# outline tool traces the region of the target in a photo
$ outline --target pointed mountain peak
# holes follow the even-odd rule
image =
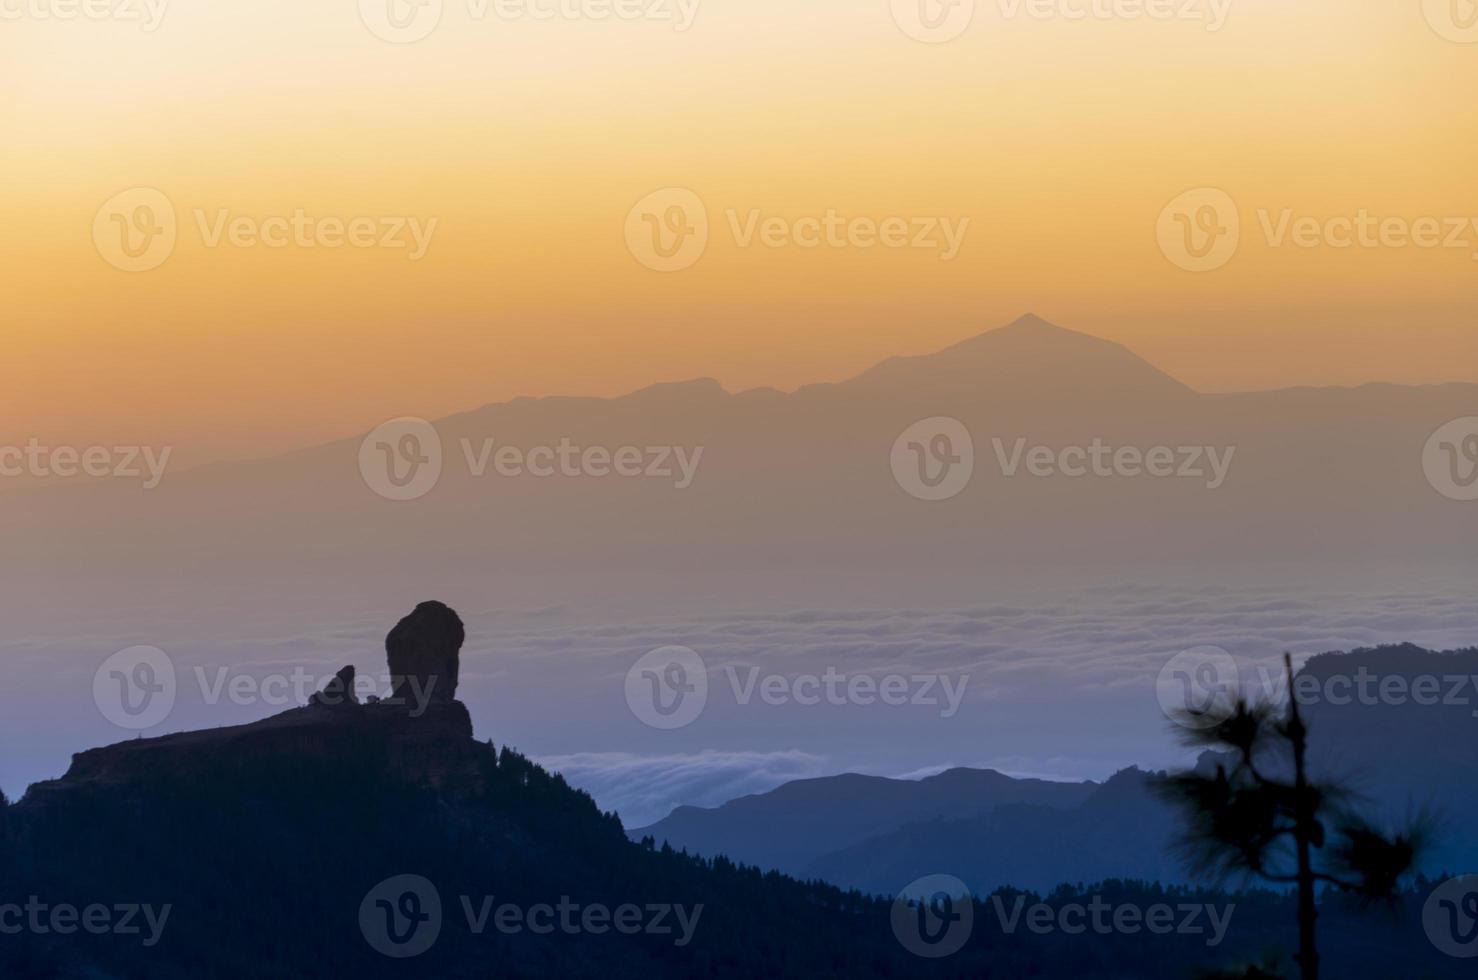
[[[1033,313],[1027,313],[1004,325],[986,330],[951,346],[945,351],[971,347],[979,343],[991,342],[1000,343],[1009,339],[1018,343],[1034,340],[1045,343],[1077,344],[1091,346],[1121,348],[1118,344],[1083,332],[1066,328],[1045,319]]]
[[[1034,313],[1028,312],[998,330],[1004,331],[1009,330],[1018,331],[1045,330],[1070,332],[1040,317]]]
[[[890,358],[854,379],[851,384],[940,390],[944,386],[964,386],[1027,398],[1050,397],[1064,392],[1111,397],[1143,397],[1184,395],[1191,390],[1118,343],[1056,325],[1030,312],[1003,326],[973,336],[929,355]]]

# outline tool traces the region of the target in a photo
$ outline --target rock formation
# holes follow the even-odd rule
[[[457,613],[441,602],[428,601],[421,603],[392,629],[386,637],[386,649],[393,693],[391,700],[404,705],[423,706],[430,702],[449,702],[454,700],[458,679],[460,649],[465,639],[465,628]]]
[[[358,699],[355,690],[355,666],[349,665],[340,670],[325,686],[323,690],[310,697],[310,705],[318,706],[337,707],[358,704]]]

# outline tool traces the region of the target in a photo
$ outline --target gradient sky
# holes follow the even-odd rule
[[[1219,32],[1195,22],[1002,17],[1002,0],[979,0],[971,28],[948,44],[922,44],[898,30],[886,0],[704,0],[690,31],[651,21],[473,18],[464,0],[449,0],[439,30],[416,44],[388,45],[363,25],[353,3],[173,1],[152,33],[131,22],[42,19],[24,11],[56,0],[5,0],[0,28],[0,172],[6,174],[3,315],[8,369],[0,397],[0,440],[173,443],[194,458],[264,453],[363,430],[394,414],[437,415],[518,395],[615,394],[661,380],[710,375],[732,388],[840,379],[892,354],[927,352],[1031,310],[1066,326],[1122,341],[1190,385],[1206,389],[1478,379],[1478,227],[1461,249],[1269,247],[1257,215],[1478,218],[1478,139],[1472,120],[1478,45],[1449,41],[1430,22],[1439,3],[1350,4],[1347,0],[1234,0]],[[425,259],[410,263],[404,251],[205,247],[192,214],[283,215],[300,208],[313,216],[412,216],[439,222]],[[726,228],[728,208],[771,215],[942,216],[972,223],[952,262],[931,251],[738,247]],[[715,229],[703,260],[676,274],[644,269],[624,246],[626,214],[641,197],[670,185],[696,191]],[[161,189],[178,210],[180,242],[164,266],[131,275],[104,262],[90,233],[101,204],[137,185]],[[1226,267],[1195,275],[1169,262],[1155,240],[1160,209],[1184,190],[1224,189],[1241,211],[1242,245]]]

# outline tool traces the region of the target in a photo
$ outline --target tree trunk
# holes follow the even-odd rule
[[[1312,873],[1309,841],[1301,831],[1298,837],[1298,913],[1300,936],[1300,951],[1296,958],[1301,968],[1301,980],[1318,980],[1319,970],[1319,958],[1316,945],[1316,928],[1317,910],[1315,898],[1315,883]]]
[[[1301,720],[1294,691],[1291,657],[1285,654],[1290,706],[1289,736],[1292,742],[1295,767],[1295,787],[1298,902],[1300,949],[1296,959],[1300,966],[1302,980],[1318,980],[1319,966],[1316,938],[1317,909],[1311,852],[1317,828],[1312,799],[1309,792],[1305,764],[1306,730]]]

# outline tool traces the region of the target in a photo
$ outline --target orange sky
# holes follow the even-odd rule
[[[9,369],[0,399],[0,439],[172,442],[195,458],[266,452],[362,430],[394,414],[434,415],[523,394],[618,393],[650,382],[710,374],[732,388],[840,379],[892,354],[928,351],[1031,310],[1064,325],[1121,340],[1186,382],[1204,389],[1478,379],[1478,225],[1467,225],[1462,248],[1420,248],[1397,235],[1371,247],[1333,248],[1324,222],[1363,213],[1404,226],[1478,219],[1472,104],[1478,53],[1436,1],[1353,5],[1344,0],[1231,0],[1224,26],[1140,17],[1006,16],[1012,0],[978,0],[969,28],[946,44],[908,38],[882,0],[701,0],[691,29],[656,20],[476,16],[469,0],[446,0],[438,29],[413,44],[378,39],[348,3],[171,1],[154,31],[128,21],[37,17],[57,0],[4,0],[0,25],[0,172],[7,174],[4,321]],[[733,231],[751,212],[788,221],[830,213],[849,218],[939,218],[968,228],[952,259],[935,249],[741,244]],[[208,228],[223,215],[260,220],[301,211],[310,218],[436,221],[423,258],[406,249],[208,244]],[[653,272],[628,250],[624,229],[633,204],[669,186],[691,189],[708,212],[709,242],[698,262],[676,272]],[[1191,188],[1218,188],[1233,202],[1242,226],[1235,253],[1218,269],[1188,273],[1163,252],[1156,230],[1166,204]],[[132,187],[157,188],[174,208],[176,243],[162,265],[135,273],[110,265],[93,233],[105,201]],[[1269,240],[1283,213],[1323,227],[1310,247]]]

